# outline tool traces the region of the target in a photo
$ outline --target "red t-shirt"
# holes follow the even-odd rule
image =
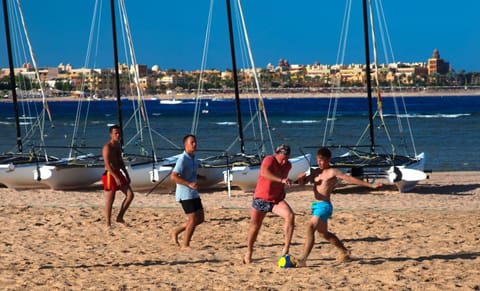
[[[261,175],[259,175],[254,195],[254,198],[259,198],[268,202],[277,203],[281,201],[285,198],[285,193],[284,184],[278,182],[274,182],[266,178]],[[266,156],[262,162],[261,167],[267,167],[271,173],[278,177],[287,178],[289,172],[291,168],[291,163],[287,161],[284,165],[280,165],[274,157],[275,156]]]

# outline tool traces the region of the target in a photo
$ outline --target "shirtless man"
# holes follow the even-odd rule
[[[307,234],[302,257],[298,259],[298,266],[305,266],[308,257],[313,247],[315,240],[315,231],[318,231],[321,236],[340,250],[340,254],[337,258],[338,261],[343,262],[350,259],[350,252],[334,234],[328,231],[328,220],[331,216],[333,212],[333,208],[330,199],[331,194],[339,178],[350,183],[375,189],[384,186],[380,183],[376,183],[372,184],[345,174],[338,169],[330,168],[331,151],[327,148],[323,147],[317,151],[317,157],[318,169],[312,169],[309,175],[302,173],[298,176],[298,181],[300,185],[304,185],[308,182],[313,183],[313,190],[316,201],[312,203],[311,207],[312,213],[312,217],[308,223],[307,228]]]
[[[121,137],[120,134],[120,127],[117,125],[112,125],[109,130],[111,140],[103,146],[102,154],[106,172],[102,175],[102,179],[106,196],[106,200],[104,212],[107,227],[111,227],[111,213],[116,191],[120,190],[125,194],[125,198],[122,204],[116,220],[116,222],[125,224],[124,215],[131,203],[134,197],[134,194],[130,186],[130,178],[125,166],[122,156],[122,150],[120,142]]]

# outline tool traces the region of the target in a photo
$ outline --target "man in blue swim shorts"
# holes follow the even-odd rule
[[[333,211],[333,207],[330,201],[314,201],[316,202],[312,202],[311,208],[312,212],[312,215],[320,218],[326,223],[328,220],[332,215]]]
[[[333,208],[330,199],[331,194],[339,178],[350,183],[375,189],[383,185],[379,183],[372,184],[345,174],[338,170],[330,167],[331,151],[327,148],[323,147],[317,151],[317,157],[318,169],[311,169],[309,174],[301,173],[298,177],[298,181],[300,185],[304,185],[309,182],[313,184],[313,190],[316,201],[312,203],[311,207],[312,213],[312,217],[308,223],[307,228],[307,234],[303,254],[297,261],[297,266],[305,266],[306,262],[315,242],[315,231],[318,231],[323,238],[339,249],[340,253],[336,260],[343,262],[350,259],[350,252],[343,244],[336,235],[328,231],[328,219],[332,216]]]

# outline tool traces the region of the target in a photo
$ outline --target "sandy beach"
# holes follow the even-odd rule
[[[104,192],[97,187],[83,191],[67,192],[47,190],[23,191],[0,188],[0,254],[1,260],[0,289],[5,290],[224,290],[474,290],[480,290],[480,172],[434,172],[411,193],[399,194],[392,185],[374,191],[352,186],[340,186],[331,199],[335,209],[329,227],[352,252],[352,262],[338,263],[335,259],[337,252],[332,246],[318,238],[306,267],[282,269],[276,265],[283,241],[282,220],[272,215],[267,216],[257,241],[252,265],[244,265],[241,259],[245,253],[251,195],[235,189],[230,197],[225,189],[201,193],[207,220],[197,228],[192,240],[191,250],[182,251],[169,239],[169,230],[185,218],[172,194],[151,194],[137,193],[132,205],[125,217],[130,226],[115,224],[109,230],[104,227],[103,212]],[[305,236],[305,225],[310,216],[309,205],[313,198],[310,187],[290,186],[286,197],[296,214],[296,227],[290,254],[297,256],[301,254]],[[118,194],[114,209],[116,215],[123,195]]]

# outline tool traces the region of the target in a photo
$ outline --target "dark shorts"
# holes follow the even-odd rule
[[[203,206],[200,198],[196,198],[192,199],[186,200],[181,200],[180,202],[185,213],[188,214],[196,212],[203,209]]]
[[[256,198],[254,198],[252,202],[252,206],[255,210],[263,212],[272,212],[273,208],[276,204],[276,203],[266,201],[262,199]]]

